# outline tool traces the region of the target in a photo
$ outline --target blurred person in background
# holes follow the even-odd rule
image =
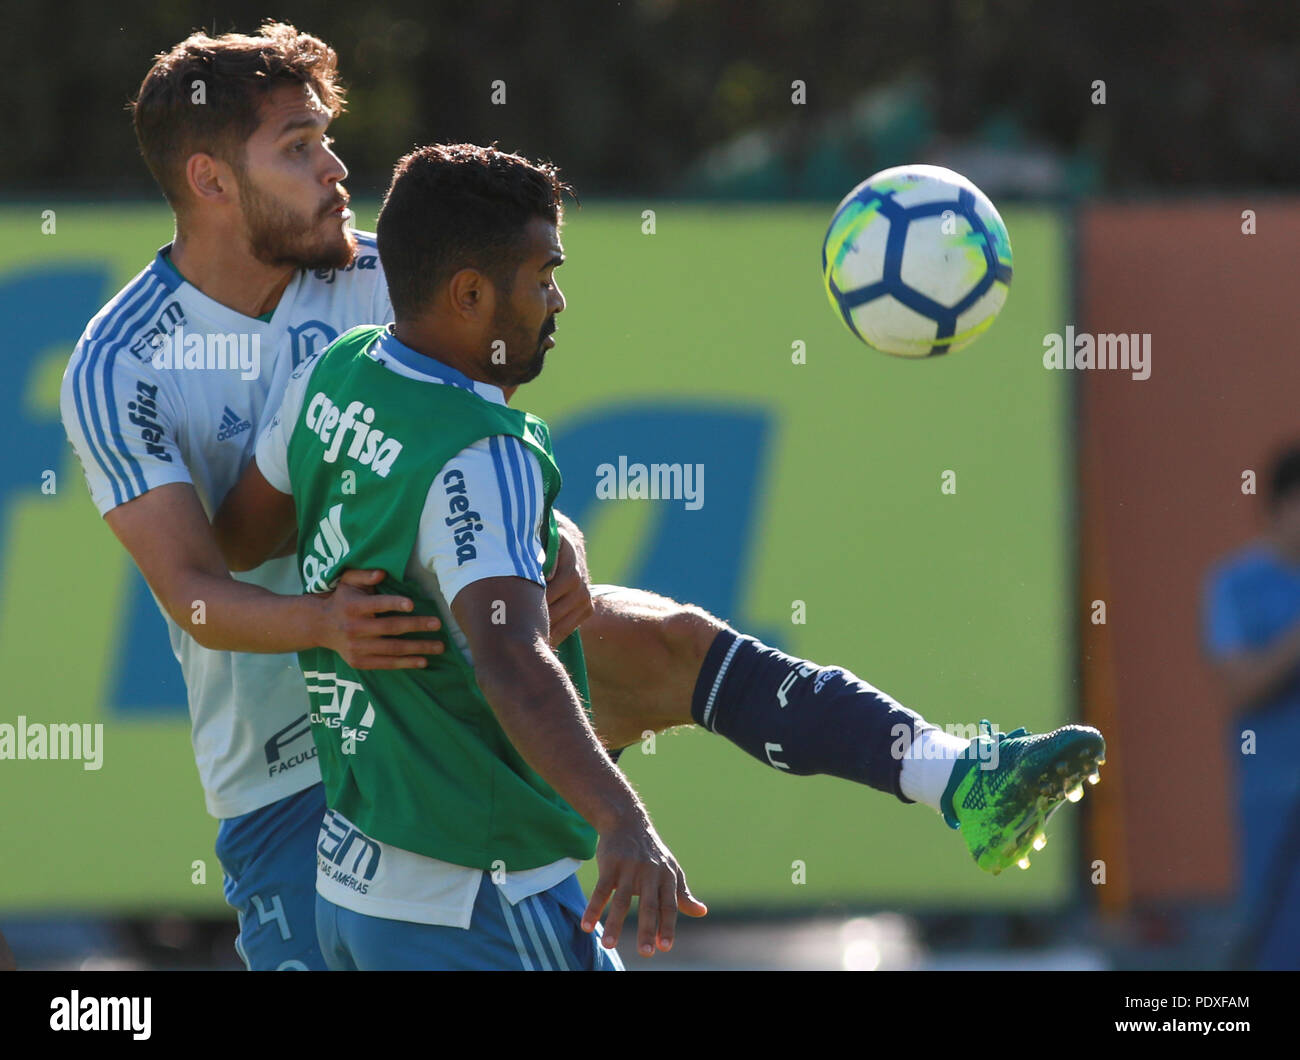
[[[1276,457],[1270,473],[1268,524],[1261,537],[1218,563],[1207,580],[1204,617],[1207,653],[1221,680],[1231,712],[1230,743],[1236,781],[1236,833],[1238,837],[1239,900],[1245,926],[1235,951],[1234,964],[1267,969],[1300,969],[1300,773],[1295,754],[1300,745],[1300,446],[1292,446]]]

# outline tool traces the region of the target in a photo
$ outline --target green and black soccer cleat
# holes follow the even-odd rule
[[[1032,735],[1022,728],[1009,733],[994,733],[988,720],[983,720],[980,733],[956,763],[941,801],[941,811],[948,826],[960,830],[978,866],[995,875],[1014,864],[1028,869],[1030,850],[1041,850],[1046,844],[1045,826],[1050,816],[1066,801],[1076,802],[1082,799],[1084,778],[1094,785],[1100,780],[1099,768],[1105,761],[1105,742],[1099,730],[1088,726],[1068,725],[1044,734]]]

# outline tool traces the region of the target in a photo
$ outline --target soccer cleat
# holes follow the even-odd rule
[[[1046,845],[1045,827],[1052,814],[1067,800],[1075,803],[1083,797],[1083,779],[1095,785],[1099,780],[1099,768],[1105,761],[1105,743],[1098,729],[1070,724],[1045,734],[1031,735],[1023,727],[1010,733],[994,733],[988,720],[983,720],[980,732],[956,763],[941,801],[941,811],[948,826],[960,830],[978,866],[996,875],[1013,864],[1027,870],[1030,850],[1042,850]]]

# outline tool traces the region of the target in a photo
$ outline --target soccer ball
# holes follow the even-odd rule
[[[885,353],[913,358],[944,354],[968,345],[990,326],[1005,302],[1012,275],[1012,253],[1007,229],[991,201],[968,179],[950,170],[930,165],[909,165],[884,170],[862,182],[838,205],[826,235],[822,252],[823,277],[831,303],[850,330],[866,344]]]

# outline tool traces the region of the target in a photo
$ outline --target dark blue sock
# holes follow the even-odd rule
[[[928,725],[918,716],[843,668],[821,666],[785,654],[749,636],[726,630],[720,632],[708,651],[696,683],[691,710],[696,723],[730,740],[756,759],[782,771],[800,775],[826,774],[864,784],[908,802],[900,790],[901,758],[895,749],[910,747],[918,729]]]

